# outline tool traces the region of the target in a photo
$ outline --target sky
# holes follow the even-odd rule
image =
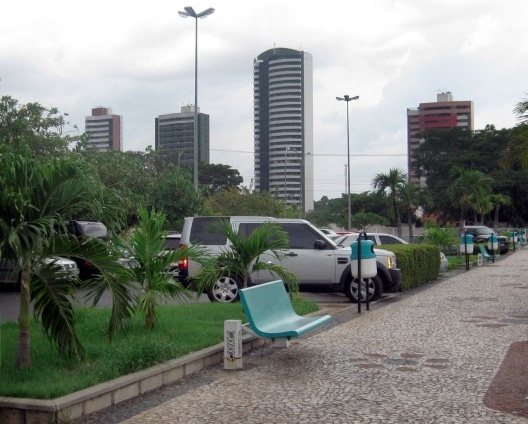
[[[0,35],[0,95],[10,95],[22,104],[33,102],[67,113],[70,124],[83,132],[85,119],[95,106],[109,107],[123,119],[123,150],[143,151],[154,144],[154,120],[158,115],[177,112],[194,100],[195,19],[177,16],[185,6],[192,6],[198,13],[212,6],[215,13],[198,21],[198,105],[201,112],[210,115],[210,163],[227,164],[238,170],[244,179],[243,186],[250,187],[254,178],[253,135],[253,59],[273,46],[307,51],[313,56],[314,96],[314,199],[341,197],[346,191],[347,135],[346,103],[337,101],[336,96],[359,96],[358,100],[349,103],[351,193],[372,190],[372,181],[376,174],[399,168],[407,172],[407,110],[425,102],[434,102],[438,93],[450,90],[455,100],[472,100],[475,108],[475,130],[492,124],[498,129],[513,127],[517,122],[513,109],[517,103],[528,97],[528,38],[526,34],[528,4],[527,0],[329,0],[326,5],[302,0],[226,0],[222,1],[136,0],[2,0]]]

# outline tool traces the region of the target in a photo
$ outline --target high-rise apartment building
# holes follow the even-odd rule
[[[423,135],[427,130],[436,129],[448,129],[456,127],[462,127],[472,131],[474,130],[474,110],[472,101],[454,101],[451,91],[437,94],[437,102],[421,103],[417,109],[407,109],[408,151],[408,162],[409,182],[415,185],[422,185],[426,182],[422,180],[412,166],[415,161],[413,155],[415,151],[423,141]]]
[[[155,149],[167,153],[173,154],[178,165],[194,166],[194,105],[182,106],[180,113],[176,113],[160,115],[155,119]],[[209,115],[200,113],[198,108],[197,112],[198,124],[198,164],[202,163],[209,164],[210,160],[209,135]]]
[[[85,131],[89,137],[88,142],[88,148],[98,151],[105,151],[109,150],[122,151],[122,123],[121,116],[112,114],[111,108],[101,107],[92,108],[92,115],[85,117]]]
[[[286,205],[298,205],[301,212],[313,210],[314,203],[313,194],[313,72],[312,57],[310,53],[284,48],[273,48],[259,55],[254,61],[254,139],[255,161],[255,188],[260,191],[268,191]]]

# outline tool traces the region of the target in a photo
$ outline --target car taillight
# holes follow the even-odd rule
[[[183,258],[178,261],[178,267],[181,269],[188,269],[188,258]]]
[[[180,259],[178,262],[178,267],[181,269],[188,269],[188,263],[189,261],[187,257]],[[184,248],[185,246],[184,244],[180,244],[180,249]]]

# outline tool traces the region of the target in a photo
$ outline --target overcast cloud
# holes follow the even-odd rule
[[[253,178],[253,59],[273,46],[305,50],[313,55],[314,91],[314,131],[315,201],[325,195],[333,199],[345,191],[346,137],[346,103],[336,101],[335,96],[360,95],[360,100],[350,103],[351,189],[354,193],[370,190],[374,175],[396,167],[407,170],[406,110],[424,102],[436,101],[438,91],[452,91],[455,100],[473,100],[475,108],[475,128],[480,129],[489,123],[503,129],[515,125],[516,119],[512,111],[516,103],[528,96],[528,38],[526,34],[528,7],[526,0],[388,0],[307,2],[302,0],[201,1],[73,0],[2,0],[0,31],[0,94],[11,96],[23,103],[35,101],[69,114],[70,121],[84,131],[84,120],[94,106],[106,106],[123,117],[124,150],[143,150],[154,143],[154,120],[158,115],[180,111],[181,106],[194,103],[194,19],[182,19],[176,12],[192,5],[197,12],[213,7],[216,13],[198,22],[199,104],[201,112],[210,114],[211,162],[230,165],[239,170],[247,187]]]

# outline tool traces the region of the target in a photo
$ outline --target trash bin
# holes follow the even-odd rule
[[[493,234],[489,236],[488,241],[488,250],[492,252],[496,252],[497,251],[499,247],[498,238],[496,235]]]
[[[461,235],[460,242],[460,253],[463,254],[472,254],[474,249],[473,235],[465,233]]]
[[[351,244],[351,270],[353,277],[358,278],[359,276],[359,260],[361,260],[361,278],[371,278],[377,275],[376,255],[374,251],[374,243],[370,240],[363,240],[359,241],[356,241]]]

